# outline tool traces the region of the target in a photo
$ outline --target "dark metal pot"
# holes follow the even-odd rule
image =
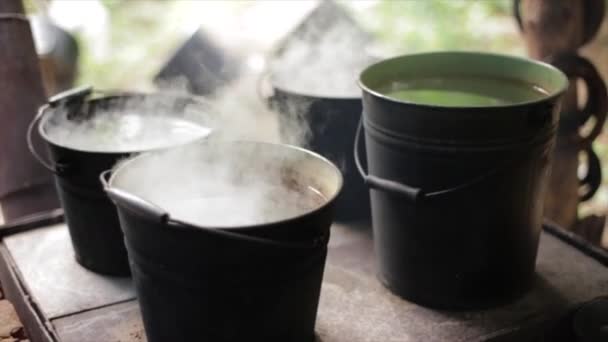
[[[87,150],[78,146],[59,145],[50,139],[46,131],[49,121],[60,115],[67,115],[72,118],[88,118],[109,109],[120,112],[134,110],[145,112],[146,108],[166,108],[167,112],[179,116],[187,106],[199,106],[201,111],[205,111],[207,107],[201,102],[193,98],[156,94],[116,93],[103,96],[90,98],[93,93],[92,88],[80,88],[56,96],[50,99],[30,125],[28,135],[30,150],[46,168],[54,174],[56,186],[65,215],[77,261],[83,266],[95,272],[113,275],[130,275],[126,250],[124,246],[123,238],[115,208],[99,183],[100,173],[114,166],[117,161],[144,150],[114,152],[110,151],[99,152]],[[34,130],[37,125],[39,133],[47,143],[51,160],[46,162],[35,149],[31,141]]]
[[[361,74],[360,82],[363,90],[364,123],[369,174],[359,167],[366,183],[370,186],[375,247],[379,260],[380,280],[395,293],[417,303],[433,307],[455,309],[488,307],[522,295],[532,284],[539,236],[541,228],[543,200],[559,116],[559,98],[568,85],[567,78],[558,70],[548,65],[520,58],[478,53],[443,52],[396,57],[372,65]],[[441,77],[447,75],[474,75],[479,78],[504,78],[539,85],[549,93],[542,100],[485,107],[448,107],[412,103],[393,99],[382,94],[376,89],[387,82],[422,77]]]
[[[106,191],[118,208],[148,341],[212,341],[223,342],[252,341],[313,342],[314,328],[335,198],[340,191],[342,180],[339,170],[327,160],[311,152],[291,146],[249,142],[212,143],[205,141],[158,153],[143,154],[121,165],[105,183]],[[170,189],[153,189],[162,193],[166,190],[184,189],[184,199],[195,193],[198,165],[188,178],[179,173],[182,166],[172,162],[174,157],[184,154],[197,157],[215,153],[219,151],[228,158],[238,154],[235,165],[249,165],[248,170],[258,176],[269,169],[286,168],[293,171],[286,173],[304,185],[312,185],[325,195],[327,201],[314,209],[298,216],[267,223],[240,227],[208,227],[186,222],[166,209],[141,196],[135,182],[154,182],[153,179],[173,179]],[[142,177],[141,170],[161,170],[157,176]],[[201,163],[201,171],[209,164]]]
[[[292,125],[296,124],[307,129],[307,138],[297,137],[296,143],[305,142],[305,146],[329,159],[339,166],[344,176],[344,188],[336,203],[336,221],[370,221],[370,204],[369,193],[367,188],[357,173],[352,153],[354,146],[354,136],[361,116],[362,108],[360,96],[346,97],[337,97],[299,93],[283,87],[272,81],[273,95],[269,100],[270,106],[280,113],[279,120],[281,137],[283,141],[292,142],[293,137],[289,136]],[[360,149],[360,154],[365,155],[364,140]]]

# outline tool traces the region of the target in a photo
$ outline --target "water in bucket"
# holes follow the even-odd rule
[[[213,146],[224,146],[216,142],[211,147],[200,151],[192,148],[175,149],[168,153],[161,153],[137,164],[137,172],[128,172],[122,182],[136,194],[146,200],[166,210],[169,215],[181,221],[202,227],[235,228],[270,223],[297,217],[321,206],[328,201],[320,186],[311,181],[309,176],[303,177],[303,172],[287,165],[298,161],[281,155],[274,156],[277,160],[260,161],[258,151],[241,150],[234,148],[223,150]],[[156,184],[152,188],[148,184]]]
[[[515,80],[498,78],[452,77],[427,77],[425,78],[416,78],[392,81],[378,88],[380,92],[391,98],[412,103],[443,106],[467,107],[496,106],[540,100],[547,96],[547,92],[539,86]]]
[[[299,189],[268,184],[252,184],[240,187],[221,182],[213,184],[216,189],[211,194],[204,191],[198,196],[192,196],[180,199],[160,198],[156,203],[167,209],[174,217],[193,224],[210,227],[222,227],[226,228],[261,224],[280,220],[301,215],[322,205],[328,200],[317,190],[312,187]]]
[[[133,112],[96,112],[93,117],[72,119],[62,116],[52,118],[44,128],[49,141],[61,146],[67,146],[82,150],[98,152],[127,152],[147,150],[182,144],[210,134],[210,129],[195,122],[171,115],[164,115],[157,113],[143,115]]]

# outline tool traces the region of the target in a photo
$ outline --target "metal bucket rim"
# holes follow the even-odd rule
[[[68,146],[65,144],[60,144],[50,138],[45,129],[46,124],[54,114],[54,106],[48,106],[44,111],[39,121],[37,130],[40,136],[49,144],[53,146],[81,153],[105,155],[126,155],[165,149],[191,143],[209,137],[213,132],[213,128],[207,127],[210,131],[207,135],[197,137],[179,144],[169,143],[162,146],[135,150],[107,150],[103,151],[99,150],[90,150],[79,148],[75,146]],[[195,96],[148,92],[129,92],[99,97],[91,99],[87,99],[82,102],[97,103],[120,98],[151,97],[151,96],[158,97],[170,98],[188,100],[193,102],[198,106],[210,106],[210,104],[202,98]],[[191,121],[194,124],[199,124]]]
[[[560,97],[569,87],[569,81],[566,75],[557,68],[550,64],[540,61],[513,55],[475,51],[445,50],[447,51],[425,52],[406,54],[384,59],[369,66],[360,73],[358,80],[358,84],[363,92],[391,103],[408,106],[438,110],[461,111],[468,111],[470,110],[478,112],[483,111],[493,115],[492,111],[498,109],[521,108],[554,100]],[[373,68],[385,63],[410,58],[423,57],[425,56],[474,56],[486,58],[491,58],[515,61],[523,63],[527,63],[546,70],[555,74],[561,79],[561,85],[555,90],[550,92],[545,96],[539,99],[533,100],[510,103],[479,106],[447,106],[441,105],[420,103],[403,100],[395,99],[373,89],[365,84],[363,77]]]
[[[164,213],[166,225],[174,229],[190,231],[215,230],[219,230],[231,232],[241,232],[249,230],[254,230],[258,228],[266,228],[277,225],[287,224],[301,219],[316,214],[335,202],[343,187],[344,183],[343,175],[338,167],[328,159],[321,155],[315,152],[295,145],[247,140],[236,140],[232,141],[221,141],[220,144],[252,144],[272,146],[290,149],[305,154],[322,162],[333,170],[337,177],[336,189],[332,196],[328,196],[325,202],[317,207],[297,215],[277,220],[254,224],[235,226],[205,226],[196,224],[176,218],[172,218],[168,212]],[[150,153],[143,153],[132,158],[124,162],[116,169],[112,171],[110,177],[107,182],[108,189],[112,189],[113,182],[119,173],[131,164],[140,159],[149,157]],[[204,140],[200,140],[192,144],[208,144],[209,142]],[[149,203],[147,199],[141,199]],[[125,209],[130,210],[129,208],[122,207]]]
[[[282,92],[288,94],[303,97],[309,98],[312,100],[344,100],[361,101],[361,93],[349,95],[332,95],[315,93],[314,91],[305,92],[294,89],[284,84],[284,82],[278,82],[274,74],[269,77],[271,85],[273,89],[277,89]],[[355,78],[354,86],[357,86],[357,82]]]
[[[484,140],[479,141],[471,140],[459,140],[436,138],[422,138],[402,133],[377,124],[368,118],[364,112],[362,116],[365,133],[373,137],[377,140],[383,141],[384,144],[401,147],[408,146],[420,151],[431,152],[459,152],[466,153],[495,151],[493,152],[520,150],[524,147],[529,148],[540,146],[545,146],[551,143],[553,138],[557,133],[558,129],[557,125],[552,125],[536,134],[528,136],[522,136],[515,139],[506,139]]]

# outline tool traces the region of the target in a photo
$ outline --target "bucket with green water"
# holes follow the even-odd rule
[[[434,307],[455,309],[488,307],[517,297],[531,287],[542,220],[542,204],[558,120],[559,98],[568,86],[567,78],[560,71],[549,65],[522,58],[471,52],[441,52],[402,56],[382,61],[367,68],[359,77],[363,92],[363,125],[366,141],[367,171],[357,157],[358,168],[370,190],[375,246],[379,262],[379,276],[382,282],[395,293],[414,302]]]

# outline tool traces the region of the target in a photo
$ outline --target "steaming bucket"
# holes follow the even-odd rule
[[[516,297],[527,290],[532,283],[542,216],[543,198],[558,119],[558,99],[567,86],[567,79],[560,71],[548,65],[520,58],[478,53],[442,52],[397,57],[374,64],[361,73],[360,82],[363,92],[363,124],[366,140],[368,172],[358,166],[370,189],[375,246],[379,261],[379,278],[394,293],[414,302],[438,308],[476,308],[490,306]],[[423,104],[393,99],[378,90],[389,82],[425,77],[475,77],[484,88],[492,80],[509,80],[541,86],[547,92],[540,99],[488,106],[454,106]]]
[[[145,95],[132,93],[107,95],[100,97],[88,98],[92,93],[91,88],[80,88],[61,94],[51,99],[48,104],[42,107],[38,115],[29,126],[28,139],[30,150],[47,169],[54,173],[55,182],[68,226],[76,259],[81,265],[95,272],[113,275],[129,275],[129,265],[123,238],[115,208],[99,183],[99,174],[110,168],[119,160],[132,154],[154,148],[168,147],[172,144],[158,144],[153,147],[141,146],[132,150],[125,146],[113,146],[113,141],[105,141],[103,145],[80,145],[81,141],[71,140],[68,135],[60,140],[50,130],[76,120],[89,120],[111,112],[115,115],[126,115],[133,112],[143,113],[142,117],[161,112],[171,118],[182,119],[186,110],[200,112],[205,111],[205,106],[195,99],[156,94]],[[50,161],[45,161],[34,148],[31,142],[36,124],[40,134],[47,143],[50,154]],[[66,127],[67,132],[74,127]]]
[[[314,328],[335,197],[341,188],[342,180],[339,170],[323,157],[296,147],[264,143],[242,142],[221,143],[205,141],[166,151],[143,154],[121,165],[106,183],[106,190],[117,206],[123,230],[148,341],[286,341],[314,341]],[[249,184],[259,178],[285,186],[313,187],[327,198],[319,206],[299,214],[268,222],[240,226],[223,224],[214,228],[183,216],[193,214],[191,210],[183,210],[179,204],[197,196],[210,196],[214,184],[230,177],[222,175],[230,170],[240,184]],[[227,220],[239,215],[245,206],[237,205],[240,194],[240,190],[234,195],[234,213],[225,216]],[[210,169],[225,170],[211,176]],[[204,202],[192,209],[205,210]],[[228,161],[224,168],[218,166],[224,158]],[[158,184],[153,189],[145,184]],[[277,171],[283,176],[274,177]],[[209,184],[203,184],[207,176]]]
[[[336,203],[336,220],[347,221],[370,221],[370,202],[369,193],[367,188],[357,172],[352,154],[356,129],[361,117],[362,106],[360,96],[344,97],[333,97],[328,95],[312,94],[307,94],[292,90],[283,85],[279,85],[274,79],[272,83],[274,93],[270,100],[270,105],[283,115],[279,115],[280,132],[284,141],[290,142],[294,137],[289,136],[294,124],[303,124],[310,130],[307,137],[298,139],[305,140],[312,150],[326,157],[340,167],[344,176],[344,187]],[[361,155],[365,154],[364,141],[360,150]]]

